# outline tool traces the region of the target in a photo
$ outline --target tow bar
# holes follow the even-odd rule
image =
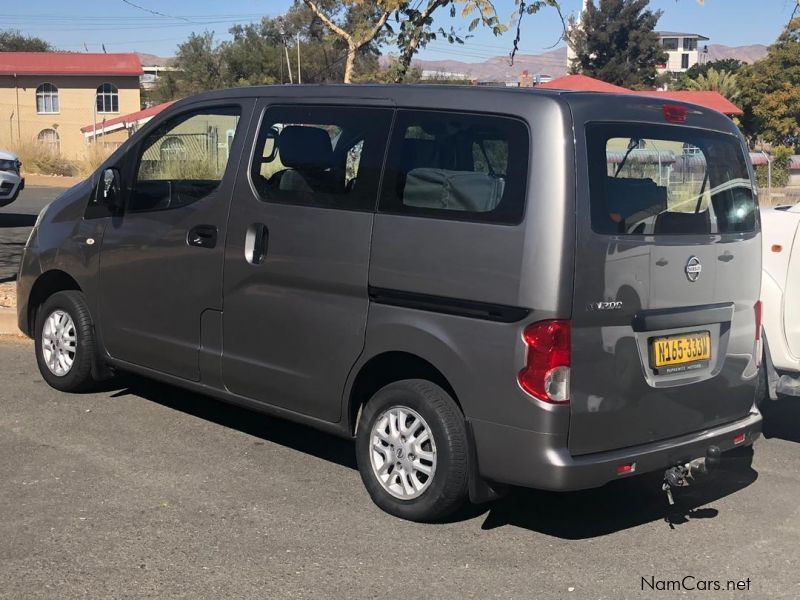
[[[677,465],[670,468],[665,471],[662,487],[667,496],[668,501],[671,506],[675,504],[672,493],[672,488],[688,487],[693,480],[699,475],[706,475],[720,464],[721,451],[718,446],[712,445],[707,448],[705,457],[695,459],[682,465]]]

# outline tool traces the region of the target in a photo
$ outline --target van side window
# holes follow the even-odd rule
[[[397,213],[419,216],[501,223],[517,223],[521,221],[524,209],[529,148],[529,134],[526,126],[518,120],[498,116],[429,111],[400,110],[398,114],[391,142],[380,207],[381,212]]]
[[[392,109],[361,107],[302,106],[296,107],[277,106],[266,109],[259,133],[251,171],[252,182],[260,197],[265,201],[318,207],[373,211],[375,207],[378,185],[392,114]]]
[[[215,107],[187,113],[169,120],[149,134],[143,142],[134,184],[128,203],[127,210],[133,212],[173,209],[188,205],[207,196],[218,187],[223,178],[240,117],[240,107]]]

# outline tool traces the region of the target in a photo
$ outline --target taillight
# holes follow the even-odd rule
[[[518,382],[526,392],[543,401],[553,403],[564,403],[569,402],[571,351],[571,323],[566,320],[552,320],[538,322],[530,325],[523,331],[523,338],[527,346],[526,365],[518,375]]]
[[[760,300],[755,303],[754,307],[755,319],[755,340],[758,341],[760,340],[762,327],[762,301]]]
[[[663,113],[664,117],[667,122],[682,124],[686,123],[688,115],[688,108],[680,105],[665,104],[663,107]]]

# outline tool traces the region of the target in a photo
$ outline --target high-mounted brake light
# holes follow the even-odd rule
[[[754,305],[755,321],[755,340],[759,341],[761,337],[762,323],[762,301],[758,300]]]
[[[545,402],[554,403],[569,403],[570,368],[571,360],[571,323],[566,320],[549,320],[531,324],[523,331],[523,338],[527,346],[526,366],[518,375],[519,385],[528,393]]]
[[[686,123],[688,116],[688,108],[678,105],[665,104],[663,107],[663,113],[664,117],[667,122],[682,124]]]

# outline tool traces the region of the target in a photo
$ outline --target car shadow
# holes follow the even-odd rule
[[[744,448],[723,455],[722,464],[706,480],[674,492],[675,506],[670,506],[661,487],[662,473],[653,473],[613,482],[601,488],[575,492],[553,492],[514,488],[503,498],[484,505],[467,505],[442,523],[450,523],[483,518],[482,529],[489,530],[507,526],[518,527],[560,538],[574,540],[598,537],[656,521],[662,521],[666,529],[674,528],[690,521],[717,517],[718,509],[706,505],[747,487],[759,477],[752,467],[752,448]],[[303,425],[273,417],[162,383],[131,375],[125,375],[106,386],[112,398],[135,395],[169,408],[246,433],[260,440],[256,444],[271,442],[353,469],[357,468],[352,441],[340,438]]]
[[[126,374],[108,383],[106,388],[118,390],[110,396],[116,398],[133,394],[164,406],[250,435],[264,441],[277,444],[353,469],[357,468],[353,445],[351,441],[303,425],[238,406],[166,384]]]
[[[6,228],[29,227],[33,226],[36,220],[37,216],[33,215],[14,213],[0,213],[0,228]]]
[[[777,438],[796,443],[800,443],[800,398],[780,396],[777,400],[767,402],[761,406],[763,417],[763,433],[765,438]]]

